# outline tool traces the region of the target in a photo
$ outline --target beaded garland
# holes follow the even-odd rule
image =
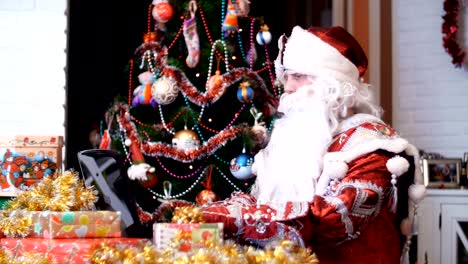
[[[192,183],[190,187],[189,187],[185,190],[177,194],[173,195],[169,193],[165,194],[164,195],[156,192],[149,188],[147,188],[147,190],[157,197],[163,199],[177,199],[184,196],[192,190],[201,180],[204,177],[205,173],[210,166],[208,166],[204,168],[204,169],[200,174],[200,176]],[[237,186],[217,167],[213,165],[212,165],[225,180],[238,192],[241,192],[241,189]]]
[[[237,68],[223,74],[223,85],[219,87],[215,87],[207,92],[201,92],[192,84],[181,70],[175,67],[167,66],[162,69],[162,74],[168,77],[171,77],[178,83],[181,90],[191,102],[200,106],[211,104],[215,102],[225,93],[227,88],[243,78],[248,78],[256,89],[256,96],[262,97],[267,104],[271,104],[273,97],[267,88],[261,77],[257,73],[245,68]]]
[[[217,134],[204,143],[199,149],[186,152],[178,150],[171,145],[165,143],[143,142],[141,144],[141,149],[144,154],[155,157],[156,156],[162,156],[184,162],[190,162],[211,155],[224,144],[228,141],[236,138],[241,134],[249,129],[249,125],[243,124],[245,125],[233,126]],[[126,138],[132,141],[139,140],[136,128],[135,127],[131,120],[127,105],[120,105],[119,114],[117,118],[122,131],[126,134]]]
[[[274,79],[268,53],[267,45],[264,45],[267,60],[261,69],[253,71],[253,57],[245,54],[240,33],[237,33],[240,50],[243,58],[249,60],[249,69],[243,68],[235,68],[228,63],[229,59],[223,34],[220,40],[213,41],[210,33],[201,7],[198,2],[199,10],[208,39],[212,47],[209,61],[210,65],[207,77],[210,78],[214,56],[226,63],[226,73],[222,75],[224,84],[212,90],[200,91],[192,84],[181,70],[166,65],[167,53],[175,44],[183,31],[182,25],[175,37],[167,48],[159,44],[163,36],[155,24],[155,32],[149,32],[151,27],[150,18],[148,22],[148,34],[153,33],[152,38],[148,38],[135,52],[136,56],[141,56],[141,67],[147,66],[155,77],[165,77],[172,78],[179,84],[186,103],[191,112],[189,101],[201,107],[198,117],[191,115],[195,124],[192,129],[197,131],[202,139],[200,126],[217,135],[207,140],[203,139],[203,145],[199,150],[186,153],[175,150],[171,145],[151,142],[148,136],[146,142],[141,142],[136,128],[134,122],[140,125],[153,128],[155,130],[165,130],[172,134],[176,133],[172,124],[181,116],[182,110],[168,124],[164,119],[162,108],[159,104],[158,109],[162,125],[145,125],[130,114],[128,106],[122,105],[119,110],[118,121],[121,131],[122,143],[126,140],[139,140],[143,154],[155,157],[163,170],[171,176],[177,178],[193,178],[203,169],[203,164],[191,173],[186,175],[176,175],[161,163],[160,156],[180,161],[186,163],[211,155],[226,164],[230,163],[223,160],[216,155],[215,151],[227,142],[237,137],[246,130],[251,129],[246,125],[232,126],[245,108],[246,104],[242,106],[223,130],[217,131],[206,126],[201,121],[205,107],[215,102],[226,93],[227,89],[242,78],[248,78],[255,90],[255,94],[262,102],[266,102],[263,111],[267,117],[273,115],[276,107],[278,94],[274,86]],[[160,195],[148,188],[155,196],[165,199],[179,198],[191,191],[200,181],[201,176],[186,190],[176,195]],[[274,96],[267,88],[263,80],[257,73],[269,70]],[[250,47],[254,47],[254,33],[255,19],[251,18],[250,31]],[[234,185],[230,180],[220,169],[216,167],[219,172],[238,192],[242,190]],[[222,0],[221,23],[225,19],[226,0]],[[224,52],[215,49],[216,44],[223,44]],[[130,155],[124,144],[127,160]],[[151,4],[147,15],[150,17]],[[132,75],[133,65],[129,75]],[[129,78],[129,88],[131,83],[131,78]],[[206,168],[200,174],[204,175]],[[180,19],[185,21],[184,16]]]

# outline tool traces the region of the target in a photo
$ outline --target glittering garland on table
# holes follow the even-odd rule
[[[242,247],[230,241],[219,244],[213,243],[207,243],[203,248],[182,254],[172,247],[162,250],[157,250],[155,246],[148,244],[140,246],[126,246],[122,247],[105,245],[101,245],[93,250],[90,258],[91,262],[96,264],[113,263],[132,263],[136,260],[152,260],[152,263],[184,264],[193,263],[210,263],[214,264],[233,263],[250,263],[254,264],[269,263],[302,263],[315,264],[319,262],[316,256],[308,249],[299,246],[293,242],[288,240],[284,240],[263,249],[256,249],[252,247]]]
[[[77,172],[73,171],[66,171],[55,178],[51,177],[47,177],[27,191],[22,192],[15,198],[7,202],[0,214],[0,230],[6,237],[26,237],[32,230],[32,226],[31,211],[70,211],[91,210],[97,200],[97,191],[92,187],[85,187],[84,183],[79,177]]]
[[[11,264],[51,264],[56,263],[56,262],[52,260],[50,256],[48,256],[48,252],[44,253],[35,253],[27,252],[20,255],[19,255],[13,249],[11,250],[3,248],[1,248],[0,251],[0,263]]]
[[[459,0],[444,0],[444,10],[446,13],[443,17],[442,31],[443,35],[443,47],[445,48],[446,52],[450,54],[452,58],[452,62],[457,68],[461,67],[464,61],[465,57],[465,53],[460,46],[457,40],[458,24],[458,16],[460,9],[459,4]]]

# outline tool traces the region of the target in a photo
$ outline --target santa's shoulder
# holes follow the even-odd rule
[[[373,152],[380,149],[395,153],[399,153],[404,151],[411,147],[407,140],[399,136],[395,129],[385,123],[377,117],[365,114],[358,114],[345,120],[341,123],[334,137],[332,142],[329,147],[327,156],[347,162],[348,162],[362,155]]]

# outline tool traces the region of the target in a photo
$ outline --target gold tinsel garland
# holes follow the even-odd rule
[[[3,232],[6,237],[26,237],[31,231],[32,222],[31,217],[31,211],[71,211],[90,210],[97,200],[97,191],[92,187],[85,187],[84,183],[79,177],[77,172],[70,170],[54,176],[45,178],[36,185],[26,191],[21,192],[18,196],[4,204],[4,209],[0,214],[0,232]]]
[[[20,256],[16,256],[18,255],[13,251],[15,250],[10,250],[0,249],[0,263],[5,264],[51,264],[55,263],[45,254],[37,253],[25,253]]]
[[[206,263],[215,264],[219,263],[240,264],[277,264],[284,263],[303,264],[307,263],[312,264],[319,263],[318,259],[309,250],[299,246],[293,242],[285,240],[263,250],[250,247],[241,247],[232,242],[227,241],[223,244],[207,244],[205,248],[202,248],[186,254],[182,254],[171,248],[159,251],[152,245],[147,245],[136,247],[129,247],[102,245],[94,249],[90,259],[91,263],[99,264],[118,263],[156,263],[179,264],[186,264],[190,263],[199,264]]]
[[[172,218],[172,222],[175,223],[181,224],[198,223],[202,223],[203,221],[203,217],[201,212],[199,208],[195,206],[183,206],[179,207],[176,207],[173,214]]]
[[[149,244],[137,246],[129,246],[119,245],[113,246],[105,245],[101,245],[94,249],[91,255],[90,262],[96,264],[123,263],[150,263],[187,264],[191,263],[198,264],[222,264],[226,263],[233,264],[278,264],[288,263],[299,264],[308,263],[312,264],[319,263],[315,255],[309,250],[300,246],[293,242],[288,240],[284,240],[276,244],[272,244],[264,249],[256,249],[252,247],[243,247],[238,245],[231,241],[226,241],[222,244],[206,241],[204,247],[187,253],[182,253],[177,251],[179,239],[186,239],[181,236],[176,236],[168,248],[164,250],[159,250],[153,245]],[[172,220],[173,223],[185,224],[190,223],[202,223],[202,214],[198,207],[194,206],[182,206],[175,208]]]

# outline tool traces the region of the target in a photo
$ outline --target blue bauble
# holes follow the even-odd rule
[[[232,159],[230,163],[230,170],[233,176],[241,180],[246,180],[251,178],[255,176],[252,173],[252,166],[254,159],[253,155],[244,153],[243,153]]]
[[[259,45],[265,45],[271,43],[272,37],[271,33],[268,31],[259,31],[256,36],[256,40]]]
[[[237,97],[240,102],[245,103],[251,102],[254,96],[254,92],[252,88],[249,86],[242,86],[244,87],[239,87],[237,93]]]

